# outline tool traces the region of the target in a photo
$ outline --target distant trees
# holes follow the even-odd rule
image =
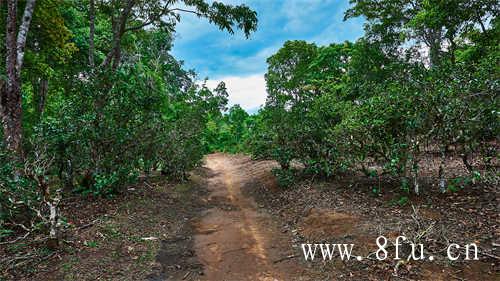
[[[207,153],[212,152],[227,152],[231,153],[248,152],[249,143],[251,136],[251,132],[254,121],[252,116],[251,116],[237,104],[228,109],[226,114],[218,113],[210,116],[203,137]]]

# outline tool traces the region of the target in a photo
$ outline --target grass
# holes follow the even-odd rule
[[[86,241],[85,240],[84,245],[90,248],[97,248],[98,246],[98,242],[96,241]]]

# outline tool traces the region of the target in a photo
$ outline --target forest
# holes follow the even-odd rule
[[[184,14],[191,14],[229,34],[241,33],[250,40],[262,21],[251,5],[201,0],[81,0],[0,0],[0,74],[0,280],[227,280],[341,280],[385,280],[391,274],[402,280],[493,280],[500,270],[498,214],[499,184],[498,156],[500,71],[500,4],[495,0],[350,0],[350,8],[343,12],[344,19],[365,18],[364,35],[355,41],[333,42],[324,46],[304,40],[287,40],[267,61],[265,77],[267,100],[255,114],[250,114],[238,104],[229,106],[229,91],[223,81],[212,90],[198,74],[172,55],[177,26]],[[267,229],[253,218],[265,210],[268,221],[290,221],[283,231],[261,232],[263,248],[288,232],[296,238],[319,241],[338,236],[338,228],[311,233],[302,224],[351,225],[373,224],[368,233],[375,233],[376,224],[384,225],[388,214],[397,213],[392,220],[414,242],[429,242],[437,249],[443,241],[464,238],[479,244],[482,264],[471,271],[466,263],[446,264],[416,272],[411,263],[370,262],[366,276],[357,265],[332,265],[338,273],[332,278],[320,264],[304,272],[295,252],[269,263],[262,258],[263,275],[258,278],[240,268],[228,273],[204,260],[213,258],[197,246],[201,242],[237,241],[212,232],[205,222],[234,214],[244,227]],[[176,264],[168,258],[169,244],[175,253],[195,251],[201,266]],[[102,250],[108,254],[117,246],[117,266],[101,269],[98,249],[108,241],[114,245]],[[324,208],[342,196],[357,204],[325,215]],[[94,251],[92,270],[77,267],[79,262],[70,262],[76,256],[83,260],[85,251]],[[227,199],[200,199],[224,184]],[[438,218],[417,219],[419,207],[440,211]],[[156,235],[146,233],[146,219],[129,219],[130,213],[152,219]],[[228,214],[212,218],[199,210],[217,208]],[[120,217],[120,227],[109,229],[109,217]],[[144,246],[145,262],[130,253]],[[194,237],[188,242],[171,242],[178,236]],[[233,258],[240,263],[255,262],[248,256]],[[357,239],[357,230],[348,229],[342,239],[351,234]],[[127,266],[135,271],[112,275]],[[370,211],[362,223],[360,209]],[[178,226],[177,235],[164,234]],[[321,204],[307,208],[321,197]],[[170,230],[156,229],[163,223]],[[222,183],[211,182],[221,176]]]

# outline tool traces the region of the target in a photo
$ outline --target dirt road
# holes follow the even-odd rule
[[[79,228],[70,236],[72,250],[30,267],[31,273],[21,274],[12,271],[13,277],[4,280],[87,280],[212,281],[283,280],[289,281],[378,280],[402,281],[407,280],[497,280],[500,269],[493,243],[497,243],[498,225],[498,197],[479,189],[464,190],[461,194],[448,194],[414,198],[405,207],[390,203],[398,196],[399,187],[384,186],[384,193],[376,197],[362,177],[340,178],[330,182],[302,182],[289,189],[279,189],[270,170],[278,165],[271,161],[252,161],[248,156],[221,154],[207,155],[204,167],[192,172],[190,182],[176,183],[166,182],[160,177],[128,191],[114,200],[90,198],[87,202],[78,196],[66,212],[69,221],[85,225],[91,222],[89,227]],[[402,234],[412,237],[426,233],[424,244],[428,252],[437,258],[433,261],[410,261],[402,264],[389,258],[381,262],[370,258],[342,262],[338,253],[330,260],[304,261],[299,244],[308,242],[355,244],[354,254],[369,257],[376,250],[375,239],[380,233],[392,239]],[[451,261],[446,258],[443,237],[454,243],[464,245],[473,241],[478,243],[484,253],[478,261]],[[96,214],[89,217],[90,209]]]
[[[38,266],[40,275],[12,280],[70,280],[227,281],[250,281],[389,280],[393,281],[414,280],[497,280],[500,267],[496,259],[482,255],[479,261],[451,261],[447,259],[442,236],[461,246],[476,240],[484,253],[495,253],[491,246],[499,227],[493,218],[497,212],[497,199],[480,190],[471,190],[463,194],[451,194],[428,197],[424,200],[415,197],[409,206],[390,205],[397,191],[384,187],[385,195],[375,197],[360,177],[329,182],[301,183],[289,189],[278,188],[270,170],[278,164],[271,161],[253,161],[244,155],[213,154],[206,157],[204,167],[193,171],[190,182],[170,184],[159,181],[145,185],[117,201],[116,206],[105,207],[106,215],[100,217],[96,224],[75,235],[74,241],[83,241],[79,251],[62,258],[61,262]],[[390,257],[383,261],[374,260],[373,254],[377,249],[375,238],[382,234],[393,240],[401,234],[413,237],[427,233],[422,243],[435,260],[397,262]],[[353,254],[367,258],[342,261],[337,252],[331,260],[305,261],[299,245],[308,242],[354,244]],[[402,248],[402,254],[408,254],[408,247]],[[56,267],[57,272],[42,270]],[[81,217],[86,217],[89,211],[83,211]],[[99,204],[90,206],[92,210],[98,208]],[[455,208],[448,208],[450,201]],[[79,217],[69,218],[75,222]]]
[[[293,241],[297,233],[300,241],[334,241],[356,245],[354,252],[365,257],[377,249],[374,241],[383,225],[383,232],[391,237],[399,233],[411,234],[416,216],[419,223],[431,226],[439,222],[434,217],[447,215],[449,210],[436,214],[416,202],[415,208],[421,211],[412,215],[409,209],[403,212],[401,207],[387,205],[388,199],[380,198],[374,199],[372,195],[344,189],[341,183],[339,189],[332,187],[325,189],[307,187],[273,191],[273,177],[269,170],[277,164],[269,161],[252,161],[247,157],[223,154],[213,154],[207,156],[205,165],[211,172],[206,184],[209,194],[206,199],[212,208],[207,209],[194,225],[195,233],[193,246],[197,259],[203,266],[203,274],[194,280],[385,280],[449,280],[460,274],[462,280],[486,280],[495,275],[495,265],[487,261],[480,261],[469,263],[459,263],[446,267],[446,258],[440,255],[438,262],[414,262],[398,267],[398,276],[394,275],[395,262],[388,260],[383,262],[370,260],[342,262],[338,259],[327,262],[304,262],[297,241]],[[408,226],[401,230],[401,222],[407,222]],[[443,225],[444,229],[451,228]]]
[[[244,184],[255,180],[262,175],[257,172],[260,168],[253,171],[243,167],[241,158],[232,158],[222,154],[214,154],[207,157],[205,166],[212,171],[213,175],[208,181],[208,187],[210,194],[206,200],[217,203],[215,207],[207,210],[195,226],[195,251],[198,258],[204,267],[204,273],[203,280],[291,280],[290,276],[298,276],[301,267],[296,266],[293,260],[279,261],[291,253],[291,241],[281,233],[276,225],[266,213],[260,210],[252,198],[243,195],[241,189]]]

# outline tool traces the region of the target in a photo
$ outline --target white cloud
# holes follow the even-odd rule
[[[248,111],[254,110],[264,104],[267,96],[264,74],[254,74],[256,75],[242,76],[229,76],[214,80],[207,80],[207,88],[214,89],[223,80],[226,84],[229,96],[229,107],[235,104],[239,104],[244,109]]]

